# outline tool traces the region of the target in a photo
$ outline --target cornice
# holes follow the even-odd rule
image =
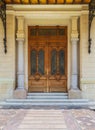
[[[68,5],[18,5],[14,4],[16,5],[9,4],[11,5],[7,5],[7,10],[22,11],[73,11],[71,10],[75,11],[88,10],[88,5],[87,4],[81,5],[70,5],[72,4]]]

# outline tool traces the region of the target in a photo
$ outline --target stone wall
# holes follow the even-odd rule
[[[4,53],[3,38],[3,28],[1,20],[0,21],[0,101],[1,99],[12,98],[13,96],[13,91],[16,85],[16,57],[15,59],[16,51],[15,31],[15,15],[18,16],[23,16],[25,19],[25,47],[24,45],[25,51],[24,49],[25,55],[25,86],[27,90],[28,88],[28,26],[36,25],[53,26],[59,25],[64,26],[68,26],[68,85],[68,89],[70,88],[71,68],[71,18],[72,16],[76,16],[80,17],[80,42],[79,40],[80,48],[80,69],[79,67],[80,74],[80,78],[79,84],[82,94],[82,98],[84,98],[95,99],[95,19],[93,20],[91,32],[92,41],[92,45],[91,54],[88,53],[88,15],[86,10],[86,13],[83,13],[83,11],[76,12],[72,11],[70,11],[69,15],[65,14],[64,11],[58,12],[47,12],[33,12],[28,14],[28,12],[24,12],[18,11],[15,13],[15,11],[11,12],[9,10],[9,13],[7,13],[7,50],[8,50],[7,54]]]
[[[14,27],[15,20],[13,15],[7,15],[7,51],[8,51],[6,55],[4,52],[3,37],[3,27],[1,19],[0,22],[0,100],[8,98],[11,98],[13,93],[13,90],[15,86],[15,25]]]
[[[95,18],[93,21],[91,31],[92,44],[91,47],[91,52],[89,55],[88,50],[88,15],[84,14],[82,16],[81,14],[80,21],[80,87],[82,91],[82,97],[84,98],[95,99]]]

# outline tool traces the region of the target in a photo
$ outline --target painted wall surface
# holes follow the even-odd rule
[[[3,37],[3,31],[4,33],[3,28],[2,22],[0,19],[0,99],[2,99],[11,98],[13,93],[13,91],[15,84],[15,31],[14,16],[12,15],[7,15],[7,49],[8,51],[6,55],[4,52]]]
[[[80,46],[79,53],[79,58],[80,56],[79,63],[80,67],[79,69],[80,71],[79,86],[81,90],[82,94],[82,98],[84,98],[95,99],[95,19],[93,20],[91,32],[92,42],[92,50],[91,54],[88,54],[88,14],[87,10],[85,13],[79,10],[76,14],[74,11],[71,11],[69,15],[61,12],[61,13],[56,11],[56,12],[53,11],[37,13],[37,11],[33,13],[34,12],[30,13],[30,11],[28,12],[15,11],[11,12],[7,12],[7,47],[8,51],[7,54],[4,54],[3,37],[3,28],[1,20],[0,21],[0,99],[12,98],[13,96],[13,91],[16,85],[16,39],[16,32],[15,25],[16,21],[15,20],[17,16],[21,16],[25,17],[25,27],[24,25],[25,33],[24,53],[25,57],[25,87],[28,91],[28,26],[38,25],[41,26],[54,26],[58,25],[63,26],[67,26],[68,28],[68,74],[68,90],[70,89],[71,67],[71,17],[74,16],[78,16],[80,19],[80,24],[78,25],[80,29],[80,33],[79,48]]]
[[[92,43],[91,48],[91,52],[89,55],[88,50],[88,15],[83,15],[85,14],[81,15],[80,20],[80,87],[82,91],[82,95],[84,99],[85,98],[95,99],[95,18],[92,23],[91,33]]]

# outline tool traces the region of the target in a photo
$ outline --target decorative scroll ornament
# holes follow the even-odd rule
[[[91,2],[89,4],[89,40],[88,53],[91,53],[91,40],[92,42],[91,35],[91,27],[93,19],[95,16],[95,0],[91,0]]]
[[[0,0],[0,17],[2,21],[4,29],[4,40],[3,38],[4,42],[4,52],[7,53],[6,39],[6,5],[5,0]]]

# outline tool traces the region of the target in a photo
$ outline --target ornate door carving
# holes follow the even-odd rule
[[[32,92],[30,91],[37,92],[45,92],[46,90],[46,79],[47,81],[46,74],[46,64],[45,66],[46,58],[46,49],[45,45],[36,45],[38,46],[34,45],[32,46],[30,45],[29,60],[29,69],[30,67],[29,72],[29,91]]]
[[[67,74],[66,69],[67,71],[66,65],[67,67],[66,58],[67,58],[66,55],[66,48],[61,46],[60,43],[57,43],[59,45],[54,45],[55,43],[50,43],[49,50],[49,80],[48,78],[49,82],[49,92],[66,92],[66,83],[67,81],[66,72]]]

